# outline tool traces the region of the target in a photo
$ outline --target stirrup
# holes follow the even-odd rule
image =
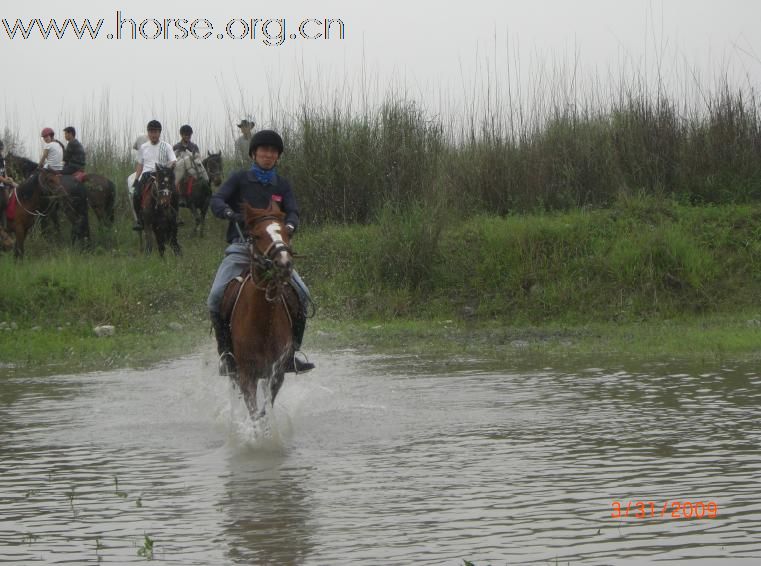
[[[309,361],[304,354],[305,360],[303,361],[296,357],[296,352],[291,356],[289,356],[288,360],[284,369],[285,373],[304,373],[310,371],[316,367],[314,363],[309,362]]]
[[[219,357],[218,365],[219,371],[219,376],[235,377],[237,374],[237,365],[234,357],[231,352],[223,352]]]
[[[132,230],[137,231],[142,231],[144,228],[143,224],[141,222],[137,222],[133,225]]]

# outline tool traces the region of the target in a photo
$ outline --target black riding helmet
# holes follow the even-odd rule
[[[284,151],[284,144],[280,135],[276,132],[272,130],[261,130],[254,134],[249,145],[249,156],[253,155],[258,146],[268,146],[275,147],[281,155]]]
[[[156,130],[161,131],[162,127],[161,123],[157,120],[152,120],[148,122],[147,126],[147,130]]]
[[[193,134],[193,130],[191,126],[186,124],[186,125],[181,126],[180,130],[179,131],[180,135],[189,135]]]

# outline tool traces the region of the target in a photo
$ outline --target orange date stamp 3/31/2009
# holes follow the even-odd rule
[[[718,517],[718,504],[714,501],[667,501],[662,504],[651,501],[613,501],[611,518],[635,518],[639,519],[652,518],[685,519],[697,519],[708,518],[713,519]]]

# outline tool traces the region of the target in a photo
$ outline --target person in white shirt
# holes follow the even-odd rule
[[[43,140],[43,151],[39,163],[39,167],[57,171],[63,170],[63,159],[64,147],[60,141],[54,139],[55,133],[52,128],[46,127],[41,132],[41,136]]]
[[[133,206],[136,216],[136,221],[132,229],[138,231],[143,230],[141,207],[142,189],[150,174],[156,171],[156,165],[173,167],[176,162],[176,157],[172,147],[169,143],[160,139],[162,128],[161,124],[156,120],[151,120],[147,125],[148,141],[142,144],[138,152],[134,184],[135,190],[133,194]]]

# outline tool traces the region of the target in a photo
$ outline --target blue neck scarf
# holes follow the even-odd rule
[[[259,182],[263,184],[263,185],[272,184],[276,174],[276,168],[274,167],[268,170],[262,169],[258,164],[254,163],[251,168],[251,170],[254,174]]]

